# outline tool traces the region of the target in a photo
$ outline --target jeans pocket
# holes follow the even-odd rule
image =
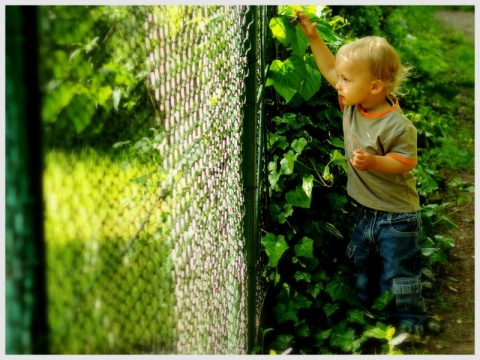
[[[400,213],[393,217],[392,217],[389,223],[390,229],[394,234],[401,236],[406,236],[419,235],[421,228],[421,219],[418,213]]]
[[[392,290],[393,294],[395,294],[397,311],[401,312],[408,313],[420,313],[424,311],[424,307],[423,300],[421,296],[421,282],[419,278],[397,278],[393,280],[393,285]]]

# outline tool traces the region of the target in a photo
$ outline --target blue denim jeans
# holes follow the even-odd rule
[[[354,263],[357,271],[356,282],[356,288],[357,296],[364,305],[370,306],[376,297],[388,290],[395,294],[395,303],[392,307],[392,316],[398,320],[410,320],[416,323],[423,323],[426,318],[426,313],[423,298],[421,294],[421,273],[422,269],[419,239],[421,232],[421,217],[419,212],[407,213],[393,213],[376,210],[360,206],[353,232],[353,237],[347,248],[347,255]]]

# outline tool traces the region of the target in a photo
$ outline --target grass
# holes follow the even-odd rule
[[[149,187],[146,181],[131,181],[149,171],[148,165],[139,166],[126,160],[127,156],[101,155],[93,150],[67,153],[53,150],[46,153],[44,177],[45,209],[45,230],[47,246],[47,270],[49,305],[48,311],[51,330],[50,352],[69,354],[86,353],[147,352],[156,347],[156,352],[171,352],[174,341],[176,323],[171,310],[175,302],[171,272],[170,248],[155,237],[154,232],[158,227],[161,210],[164,214],[169,210],[156,202],[155,187]]]

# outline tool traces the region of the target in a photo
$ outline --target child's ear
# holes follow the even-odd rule
[[[381,92],[384,88],[384,85],[382,81],[380,80],[373,80],[371,84],[371,93],[373,94],[377,94]]]

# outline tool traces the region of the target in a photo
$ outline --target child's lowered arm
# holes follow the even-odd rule
[[[408,164],[395,159],[395,158],[388,156],[381,156],[369,154],[369,153],[362,150],[355,150],[353,153],[353,158],[349,160],[353,167],[362,171],[371,170],[389,173],[394,174],[400,174],[411,171],[414,168],[415,164]]]

